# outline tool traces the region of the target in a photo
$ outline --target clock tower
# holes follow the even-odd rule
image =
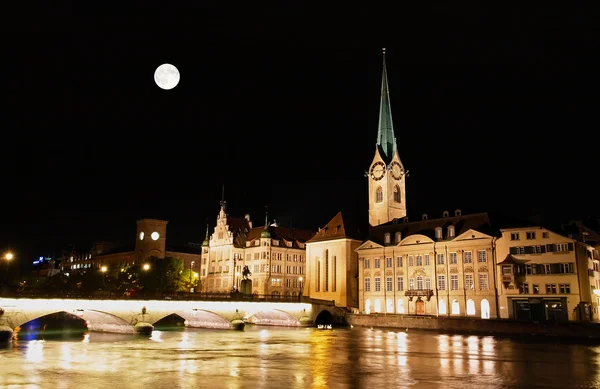
[[[388,86],[385,56],[385,49],[383,49],[383,68],[378,132],[375,155],[366,175],[368,180],[369,216],[369,225],[374,226],[386,223],[395,219],[406,217],[405,187],[406,173],[398,154],[395,135],[394,134]]]

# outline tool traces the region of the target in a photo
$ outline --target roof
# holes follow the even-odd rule
[[[242,217],[228,216],[227,217],[227,223],[234,236],[234,246],[240,248],[246,247],[246,242],[261,238],[261,234],[265,231],[265,226],[259,226],[251,228],[247,219]],[[271,239],[280,240],[285,240],[291,242],[297,242],[304,243],[314,235],[314,231],[277,226],[271,225],[268,226],[268,231]],[[292,246],[298,248],[298,245]]]
[[[342,239],[353,239],[362,240],[362,236],[361,232],[367,232],[366,228],[361,229],[359,223],[353,218],[351,213],[344,213],[343,215],[341,210],[322,228],[306,243],[311,243],[323,241]]]
[[[508,254],[503,261],[500,262],[496,265],[505,265],[509,264],[514,265],[520,265],[529,261],[519,260],[515,258],[510,254]]]
[[[377,147],[386,164],[389,163],[396,152],[396,141],[394,133],[389,95],[385,55],[385,48],[383,54],[383,68],[382,75],[381,96],[377,143]]]
[[[477,214],[454,216],[436,219],[429,219],[412,222],[402,222],[399,218],[392,221],[375,227],[371,227],[368,239],[375,242],[383,244],[385,234],[400,232],[403,238],[412,235],[419,234],[427,236],[436,241],[435,234],[436,228],[441,227],[445,238],[447,234],[447,226],[454,226],[455,230],[455,237],[471,229],[484,233],[493,235],[497,235],[497,231],[491,226],[491,222],[488,213],[477,213]]]

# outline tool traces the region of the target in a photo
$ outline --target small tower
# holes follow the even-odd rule
[[[153,219],[142,219],[137,221],[137,233],[135,249],[136,253],[136,261],[140,262],[149,257],[154,256],[160,258],[164,258],[166,249],[166,232],[168,221]]]

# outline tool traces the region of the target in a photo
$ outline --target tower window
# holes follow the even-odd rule
[[[400,189],[397,184],[394,186],[393,197],[395,202],[399,203],[401,202]]]
[[[383,191],[381,186],[379,186],[376,191],[376,202],[379,203],[383,201]]]

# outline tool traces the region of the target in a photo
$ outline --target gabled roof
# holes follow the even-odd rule
[[[306,243],[311,243],[323,241],[342,239],[355,239],[360,240],[362,239],[360,226],[353,217],[351,217],[349,213],[342,214],[341,210],[322,228]]]
[[[455,230],[454,236],[458,236],[471,229],[490,235],[497,235],[497,233],[492,227],[488,213],[479,213],[475,214],[455,216],[437,219],[429,219],[412,222],[402,222],[397,220],[377,226],[371,228],[369,239],[383,244],[385,232],[393,234],[397,232],[401,233],[403,238],[416,234],[420,234],[436,240],[435,233],[436,228],[441,227],[444,239],[447,237],[448,227],[453,225]]]

